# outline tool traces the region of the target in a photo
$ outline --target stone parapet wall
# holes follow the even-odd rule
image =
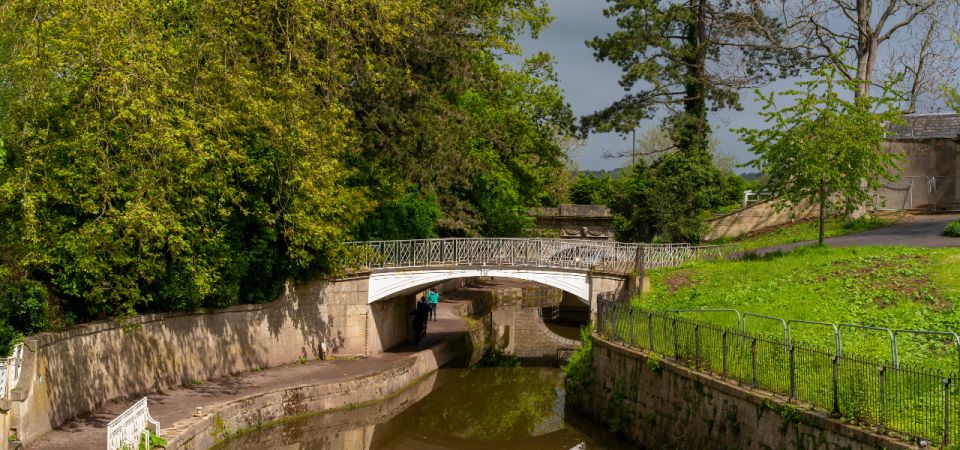
[[[595,335],[592,355],[592,380],[585,388],[568,392],[568,398],[573,406],[594,418],[615,428],[639,445],[651,448],[765,449],[839,449],[860,450],[885,448],[889,450],[913,448],[904,443],[868,430],[845,424],[821,413],[785,404],[782,398],[776,398],[757,390],[748,389],[658,358],[651,359],[647,354],[606,341]]]
[[[142,315],[132,318],[122,325],[112,321],[87,324],[60,332],[44,333],[26,339],[23,371],[20,382],[11,393],[10,425],[25,443],[82,414],[94,410],[111,401],[124,400],[203,380],[320,357],[323,342],[331,355],[357,355],[376,354],[402,340],[400,328],[386,323],[393,317],[406,313],[402,306],[386,307],[380,316],[367,305],[367,274],[334,281],[319,280],[295,286],[290,284],[278,299],[268,304],[239,306],[212,311]],[[368,321],[381,324],[369,331]],[[371,340],[369,332],[379,333]]]
[[[612,216],[608,207],[601,205],[584,205],[564,204],[559,207],[544,207],[530,209],[529,214],[535,218],[536,224],[530,234],[541,237],[554,237],[574,239],[602,240],[606,241],[613,240]]]
[[[710,220],[710,230],[704,240],[709,241],[725,238],[736,238],[758,232],[767,228],[783,225],[818,216],[818,210],[816,206],[808,202],[802,202],[801,204],[778,211],[773,201],[767,201],[758,203]]]

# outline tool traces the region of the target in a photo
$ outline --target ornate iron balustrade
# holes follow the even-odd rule
[[[150,448],[149,441],[148,425],[152,426],[155,434],[159,435],[160,427],[159,422],[152,418],[149,413],[147,397],[144,397],[108,424],[107,431],[108,438],[107,449],[112,450],[127,448],[138,448],[141,441],[146,448]]]
[[[344,266],[377,269],[425,267],[468,265],[494,265],[595,270],[623,273],[645,269],[676,266],[693,261],[725,257],[732,247],[722,246],[694,246],[687,244],[643,244],[557,239],[517,238],[451,238],[441,239],[353,242],[346,243],[348,250]]]

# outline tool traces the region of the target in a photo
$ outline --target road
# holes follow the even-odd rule
[[[912,247],[960,247],[960,238],[943,236],[942,232],[947,223],[960,219],[960,214],[940,214],[938,215],[929,215],[907,216],[899,222],[891,226],[859,233],[829,238],[824,241],[826,245],[841,247],[860,246],[894,246],[898,245]],[[817,241],[804,241],[798,243],[788,244],[764,248],[757,250],[757,254],[764,254],[779,251],[787,251],[802,246],[813,245]]]

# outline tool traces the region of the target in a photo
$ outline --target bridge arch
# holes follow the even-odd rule
[[[451,279],[475,277],[499,277],[517,279],[535,282],[563,290],[589,303],[591,277],[587,271],[556,270],[557,269],[512,267],[507,268],[493,267],[475,267],[453,268],[428,268],[375,272],[370,275],[368,291],[368,304],[394,296],[418,292],[429,286]]]

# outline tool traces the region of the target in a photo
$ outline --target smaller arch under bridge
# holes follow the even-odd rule
[[[651,268],[676,266],[694,261],[724,257],[729,246],[695,246],[688,244],[645,244],[563,239],[525,238],[451,238],[441,239],[354,242],[345,243],[348,249],[345,266],[370,271],[368,303],[399,295],[413,293],[448,279],[485,276],[511,278],[532,281],[564,290],[588,302],[599,293],[621,292],[627,281]]]

